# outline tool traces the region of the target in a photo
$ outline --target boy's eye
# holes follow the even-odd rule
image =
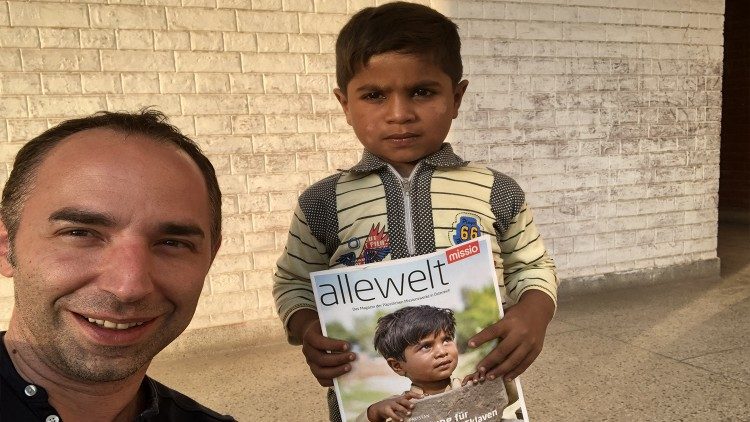
[[[379,92],[371,92],[364,94],[362,98],[365,100],[371,100],[369,101],[375,100],[379,100],[384,98],[383,94]]]

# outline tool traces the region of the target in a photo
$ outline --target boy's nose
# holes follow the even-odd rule
[[[398,124],[405,123],[415,120],[415,115],[413,105],[410,98],[404,98],[401,96],[393,95],[388,103],[388,110],[387,119],[388,123],[394,123]]]

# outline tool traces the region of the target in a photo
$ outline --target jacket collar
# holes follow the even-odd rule
[[[459,167],[466,166],[469,162],[464,160],[454,153],[452,147],[449,143],[443,143],[440,149],[436,152],[421,159],[420,161],[437,168],[446,167]],[[345,171],[355,173],[367,173],[374,172],[386,166],[388,164],[379,157],[365,150],[362,158],[359,163]]]

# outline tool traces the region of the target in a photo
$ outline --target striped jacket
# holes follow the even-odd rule
[[[515,304],[523,292],[529,289],[537,289],[547,293],[555,302],[558,282],[553,261],[547,254],[522,191],[516,182],[504,174],[464,161],[453,153],[450,144],[445,143],[439,151],[422,159],[408,178],[403,178],[388,164],[365,150],[361,161],[350,169],[328,177],[310,186],[300,197],[292,221],[285,250],[277,262],[273,291],[278,313],[285,327],[294,311],[304,308],[316,309],[309,272],[349,265],[369,263],[434,252],[484,234],[494,237],[493,252],[504,307]],[[300,340],[290,337],[289,342],[298,345]]]

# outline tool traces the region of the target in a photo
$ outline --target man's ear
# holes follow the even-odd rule
[[[464,95],[467,89],[469,82],[468,80],[463,80],[457,84],[454,88],[453,99],[453,104],[454,108],[453,112],[453,116],[454,120],[458,115],[458,112]]]
[[[346,117],[347,123],[351,125],[348,103],[348,99],[346,94],[339,88],[335,88],[333,92],[339,102]]]
[[[387,358],[387,362],[391,369],[396,373],[401,376],[406,376],[406,372],[401,364],[397,359],[393,358]]]
[[[1,220],[0,223],[0,274],[6,277],[13,277],[14,273],[14,266],[12,263],[11,253],[12,249],[7,228]]]

